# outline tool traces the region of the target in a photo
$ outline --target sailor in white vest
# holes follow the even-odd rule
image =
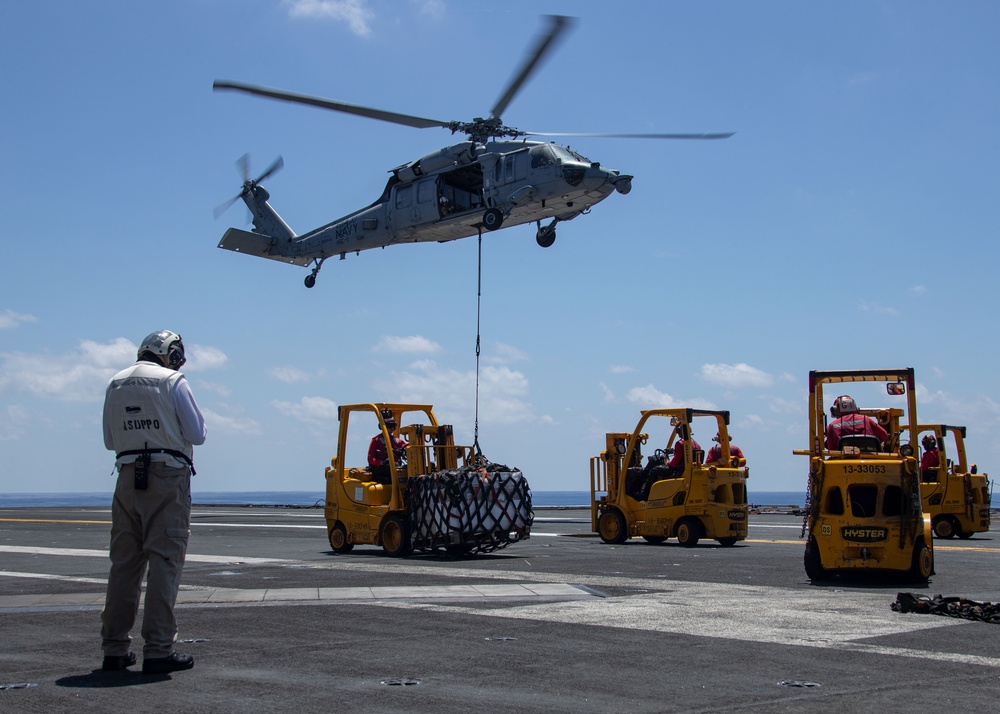
[[[130,650],[131,632],[139,607],[143,574],[148,570],[142,627],[144,673],[163,673],[193,668],[193,656],[173,652],[177,631],[174,610],[188,543],[191,507],[190,478],[193,473],[193,446],[203,444],[206,438],[205,422],[183,373],[177,371],[185,362],[184,347],[179,334],[164,330],[145,337],[138,350],[137,363],[113,376],[107,388],[103,414],[104,443],[116,455],[118,478],[113,501],[110,552],[111,565],[102,622],[103,671],[122,670],[136,663],[136,654]]]

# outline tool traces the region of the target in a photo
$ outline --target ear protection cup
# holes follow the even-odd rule
[[[167,367],[174,370],[178,370],[186,361],[183,345],[179,340],[170,347],[167,357]]]

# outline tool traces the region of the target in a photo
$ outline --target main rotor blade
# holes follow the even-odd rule
[[[664,133],[660,134],[654,133],[650,134],[606,133],[549,133],[526,131],[522,131],[521,134],[532,136],[567,137],[625,138],[650,139],[694,139],[698,140],[725,139],[733,136],[736,132],[714,133]]]
[[[449,127],[450,123],[437,120],[396,113],[305,95],[279,90],[233,82],[216,80],[213,84],[214,90],[229,89],[285,101],[309,105],[418,128]]]
[[[528,57],[520,71],[491,111],[491,117],[500,117],[521,87],[535,70],[544,58],[554,47],[554,43],[571,23],[573,18],[567,16],[549,15],[550,25],[548,32],[539,40],[534,51]]]

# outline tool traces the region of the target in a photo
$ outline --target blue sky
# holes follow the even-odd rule
[[[994,369],[1000,104],[1000,6],[993,2],[599,2],[546,0],[476,3],[441,0],[179,0],[173,3],[36,2],[0,6],[3,161],[0,216],[0,492],[110,491],[112,458],[102,447],[100,416],[104,386],[148,332],[164,328],[182,333],[190,353],[185,370],[208,423],[208,442],[197,450],[195,490],[323,490],[323,471],[336,447],[336,404],[373,401],[425,401],[470,444],[475,420],[476,241],[400,246],[330,262],[312,291],[302,286],[306,270],[216,249],[226,227],[245,227],[241,204],[214,221],[213,208],[239,191],[235,160],[248,151],[258,172],[282,154],[285,168],[265,182],[277,211],[300,234],[371,202],[381,193],[389,169],[454,143],[446,130],[412,128],[211,89],[213,79],[235,80],[448,121],[487,115],[543,26],[539,14],[573,14],[579,21],[502,116],[508,125],[543,132],[738,132],[727,141],[679,142],[586,138],[565,140],[583,155],[636,177],[631,195],[613,195],[586,215],[561,225],[554,247],[538,248],[532,225],[500,230],[483,240],[479,439],[487,458],[522,469],[534,490],[586,490],[590,458],[603,448],[605,431],[630,431],[645,407],[692,406],[731,410],[734,440],[748,456],[753,491],[804,490],[806,461],[790,452],[806,446],[806,380],[809,369],[915,367],[920,421],[968,424],[970,457],[988,471],[1000,453],[1000,381]]]

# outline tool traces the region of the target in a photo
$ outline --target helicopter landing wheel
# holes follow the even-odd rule
[[[503,213],[496,207],[490,208],[484,213],[482,221],[485,228],[490,231],[494,231],[498,229],[502,226],[504,218]]]
[[[544,228],[539,229],[536,234],[536,241],[539,246],[543,248],[551,247],[554,243],[556,238],[556,232],[554,226],[549,226]]]
[[[304,283],[307,288],[311,288],[315,285],[318,273],[321,268],[324,261],[325,261],[326,257],[316,259],[313,269],[310,275],[305,278]]]

